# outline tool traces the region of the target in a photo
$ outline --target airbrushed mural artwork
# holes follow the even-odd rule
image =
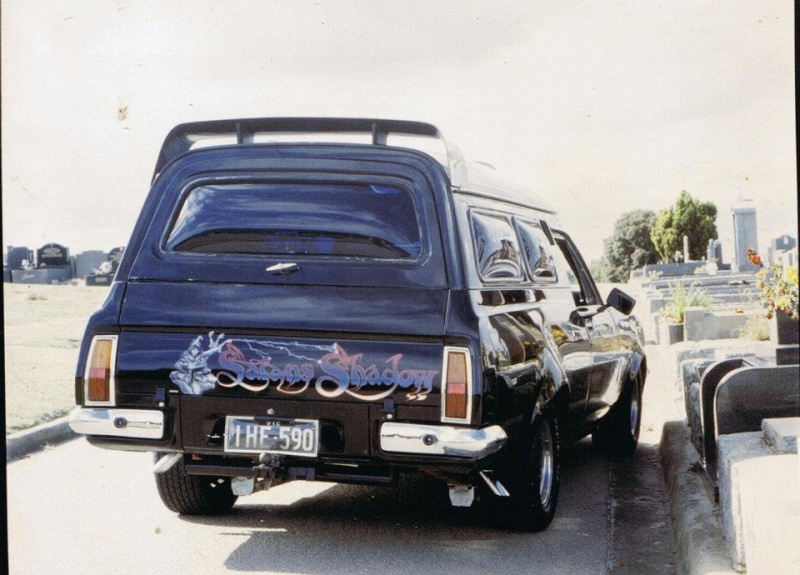
[[[261,392],[271,387],[282,394],[299,395],[311,388],[324,398],[335,398],[346,395],[365,401],[377,401],[390,396],[398,389],[406,390],[407,399],[424,401],[433,388],[438,370],[402,368],[401,364],[404,355],[397,352],[381,362],[368,361],[363,353],[349,354],[341,344],[321,345],[227,337],[210,332],[207,337],[197,336],[179,358],[169,378],[184,394],[201,395],[216,388],[231,388],[240,387],[253,392]]]

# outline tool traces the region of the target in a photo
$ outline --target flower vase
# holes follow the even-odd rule
[[[684,341],[684,324],[678,324],[668,323],[667,326],[668,341],[668,345],[672,345]]]
[[[773,316],[770,322],[770,338],[775,344],[775,356],[777,365],[791,365],[800,363],[800,322],[793,319],[783,311],[776,311]]]
[[[797,344],[800,343],[800,321],[794,320],[784,311],[778,310],[773,313],[773,316],[770,321],[770,340],[777,345]]]

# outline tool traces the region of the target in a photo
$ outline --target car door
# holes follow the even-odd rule
[[[584,261],[573,242],[566,234],[557,233],[555,237],[560,254],[569,270],[570,283],[576,306],[570,316],[570,324],[585,330],[588,335],[588,346],[591,352],[591,368],[588,377],[588,390],[583,417],[588,423],[604,415],[617,399],[619,391],[618,383],[621,366],[621,356],[619,335],[613,309],[603,303],[598,290]]]

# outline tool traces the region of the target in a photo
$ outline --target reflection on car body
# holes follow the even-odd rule
[[[610,451],[626,455],[636,448],[646,367],[640,327],[630,313],[634,300],[615,289],[604,303],[582,257],[549,206],[473,169],[446,146],[442,161],[411,147],[389,145],[394,134],[444,141],[435,126],[417,122],[323,118],[268,118],[193,123],[176,127],[165,140],[149,194],[106,301],[89,321],[78,364],[73,428],[100,447],[157,452],[156,481],[163,502],[173,511],[189,514],[224,513],[241,496],[293,479],[392,485],[402,473],[428,473],[448,483],[452,504],[469,507],[477,496],[490,498],[516,526],[543,530],[553,518],[558,498],[561,445],[589,434]],[[366,133],[369,143],[317,143],[314,134]],[[234,144],[195,147],[197,141],[232,135]],[[308,133],[308,142],[280,142],[277,134]]]

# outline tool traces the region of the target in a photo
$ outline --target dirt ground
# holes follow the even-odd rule
[[[88,318],[105,298],[108,288],[80,285],[32,285],[3,283],[5,375],[6,429],[7,434],[65,415],[74,407],[74,384],[78,350]]]

